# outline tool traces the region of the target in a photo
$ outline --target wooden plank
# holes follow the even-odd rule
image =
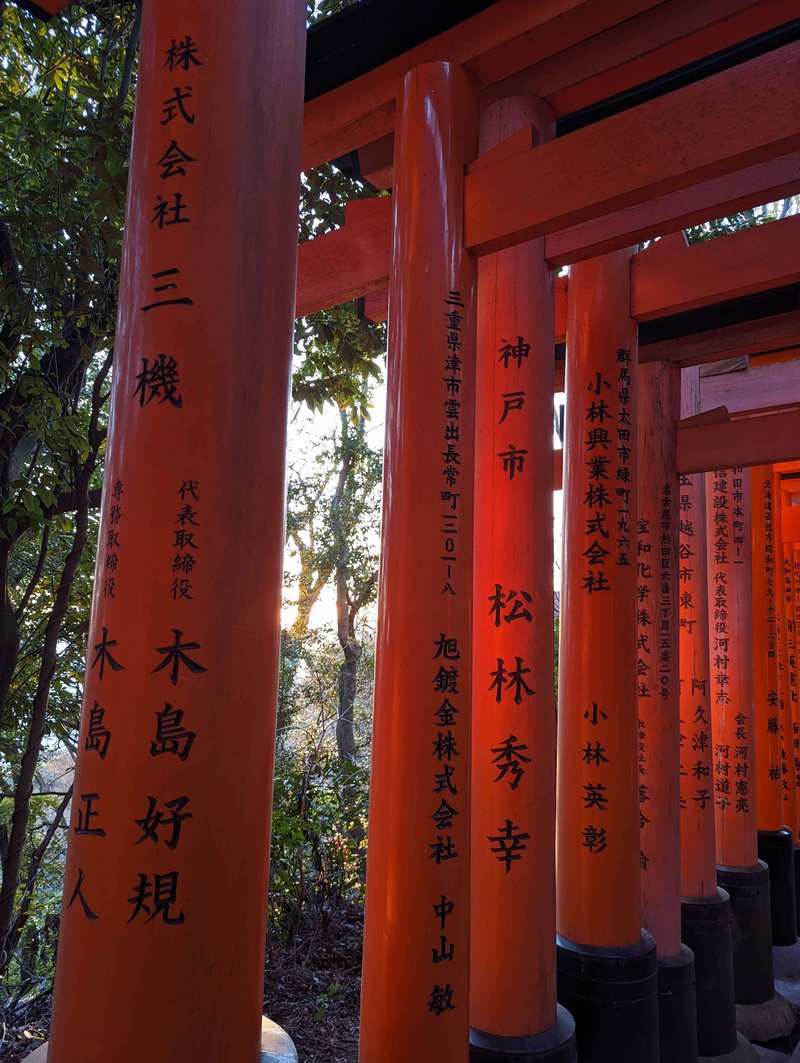
[[[695,427],[701,425],[726,423],[730,423],[730,417],[727,408],[723,407],[715,407],[708,410],[682,419],[680,424],[684,428]]]
[[[682,235],[675,234],[633,257],[632,290],[633,314],[641,320],[650,320],[695,307],[710,305],[733,297],[796,282],[800,277],[800,259],[795,251],[800,239],[800,217],[794,217],[686,248]],[[381,291],[370,304],[375,320],[385,320],[386,295],[392,206],[390,196],[353,202],[347,207],[349,221],[345,228],[301,245],[298,278],[298,303],[306,313],[349,299]],[[737,353],[750,354],[749,324],[716,331],[702,338],[693,364],[730,356],[731,344],[749,348]],[[766,350],[763,340],[781,347],[793,346],[796,324],[793,318],[788,330],[780,328],[756,337],[756,350]],[[558,342],[563,341],[566,317],[566,279],[557,280],[556,333]],[[643,350],[643,361],[673,356],[659,343]],[[361,213],[356,226],[353,209],[375,214],[369,221]],[[681,362],[686,356],[686,344],[679,340]]]
[[[683,337],[640,346],[640,361],[674,360],[682,366],[700,365],[731,357],[747,355],[751,356],[773,351],[790,350],[800,345],[800,310],[757,320],[741,323]]]
[[[390,188],[393,183],[393,167],[394,139],[393,135],[388,135],[358,149],[359,170],[363,179],[376,188],[385,189]]]
[[[779,406],[790,398],[800,403],[800,351],[797,351],[797,358],[792,361],[769,365],[754,365],[744,370],[717,376],[701,377],[700,384],[701,407],[705,409],[723,405],[733,414]],[[798,439],[798,454],[800,454],[800,439]]]
[[[465,178],[466,244],[474,253],[484,254],[594,218],[705,181],[800,150],[800,44],[792,44],[654,100]],[[656,224],[667,232],[675,219],[663,215]]]
[[[781,514],[781,537],[783,543],[795,543],[800,541],[800,506],[791,505],[782,507]]]
[[[688,247],[685,242],[658,241],[633,257],[631,265],[631,312],[640,322],[800,282],[800,216],[795,216]]]
[[[391,197],[381,197],[377,199],[358,201],[353,220],[340,229],[299,245],[296,316],[301,316],[354,299],[371,291],[388,288],[392,209]],[[348,209],[353,214],[352,204]]]
[[[800,151],[771,162],[748,168],[711,182],[705,182],[667,197],[657,197],[646,203],[550,234],[545,241],[546,254],[552,266],[560,266],[634,242],[652,229],[664,214],[680,215],[680,224],[691,224],[708,219],[714,210],[713,204],[720,199],[725,201],[725,209],[735,209],[788,196],[800,188]],[[363,269],[363,287],[357,294],[364,294],[375,288],[375,271],[369,256],[385,254],[380,247],[371,247],[360,232],[357,236],[359,260],[355,246],[344,252],[352,270]],[[302,292],[304,286],[312,283],[314,250],[302,253],[302,272],[297,280],[300,302],[306,302]],[[533,135],[531,130],[521,131],[505,149],[507,159],[524,153]],[[649,296],[642,296],[642,302],[650,301],[649,317],[659,317],[671,311],[657,308],[661,286],[652,282]],[[715,267],[704,277],[710,303],[718,302],[723,296],[712,296]],[[319,307],[337,305],[323,300],[336,298],[333,291],[326,297],[321,285],[318,290]],[[487,165],[482,155],[466,172],[477,173]],[[376,199],[377,208],[391,212],[390,200]],[[641,281],[633,277],[633,286],[645,288],[647,280],[645,272]],[[373,231],[376,238],[385,232],[383,225]],[[790,270],[784,253],[780,268]],[[388,220],[385,237],[390,240],[391,224]],[[374,305],[375,313],[380,314],[383,301]],[[325,258],[324,243],[320,243],[318,249]],[[777,261],[767,269],[774,271],[778,268]],[[753,190],[745,195],[742,190],[749,187]],[[696,195],[701,206],[695,205],[693,199]],[[708,247],[716,246],[717,241],[710,241]],[[336,274],[327,274],[336,281]],[[788,173],[789,181],[782,183]],[[704,305],[701,300],[693,305]]]
[[[688,427],[679,422],[677,436],[677,467],[679,473],[694,473],[735,466],[748,466],[794,460],[800,452],[800,410],[795,409],[761,416],[749,416],[731,421]]]
[[[614,4],[599,4],[594,0],[503,0],[394,60],[305,105],[303,169],[319,165],[393,132],[395,101],[405,73],[423,63],[442,59],[467,66],[482,87],[503,79],[513,73],[576,44],[655,6],[663,5],[663,0],[614,0]]]
[[[555,57],[545,60],[515,78],[514,91],[531,91],[548,100],[559,116],[569,114],[632,88],[781,25],[797,17],[796,0],[764,0],[754,3],[750,0],[671,0],[666,9],[656,8],[577,45]],[[506,91],[512,86],[501,84],[491,91]]]
[[[546,254],[552,266],[560,266],[604,254],[621,246],[631,246],[664,230],[663,218],[671,218],[670,228],[686,228],[724,215],[788,197],[798,191],[800,184],[800,151],[790,154],[661,196],[655,196],[643,203],[609,213],[580,224],[562,229],[546,237]]]
[[[481,96],[483,108],[506,95],[527,94],[548,101],[557,116],[563,116],[630,89],[769,30],[796,17],[795,0],[713,0],[700,4],[693,0],[670,0],[669,5],[659,4],[537,64],[526,58],[525,68],[487,84]],[[389,133],[380,140],[358,148],[363,176],[378,188],[392,186],[393,133]],[[732,205],[728,209],[742,209],[753,204]],[[562,265],[571,259],[565,258],[554,261]],[[602,246],[594,254],[604,253]]]

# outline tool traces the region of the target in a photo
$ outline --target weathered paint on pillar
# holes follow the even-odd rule
[[[794,611],[795,663],[797,665],[797,640],[800,629],[800,543],[783,544],[784,553],[788,556],[791,548],[792,568],[792,595]],[[800,764],[798,760],[800,753],[800,708],[795,697],[794,705],[797,711],[793,718],[793,741],[792,745],[795,764],[794,809],[795,819],[795,830],[793,836],[795,843],[800,839],[800,814],[797,807],[800,802]],[[797,694],[797,671],[795,667],[795,695]]]
[[[659,956],[676,956],[680,951],[680,703],[678,661],[678,478],[676,468],[676,427],[680,414],[680,368],[672,362],[644,363],[639,369],[639,486],[637,554],[637,675],[639,758],[639,797],[643,925],[654,936]]]
[[[636,682],[637,328],[629,313],[629,254],[623,251],[571,267],[566,380],[565,520],[561,640],[560,644],[557,833],[558,846],[557,913],[559,933],[569,940],[592,946],[620,946],[636,944],[641,938]]]
[[[707,517],[709,606],[717,862],[727,867],[750,867],[757,863],[755,751],[753,700],[751,547],[750,476],[744,469],[736,468],[706,474],[709,505]]]
[[[702,474],[680,476],[679,518],[680,568],[679,624],[681,749],[681,892],[687,898],[716,898],[717,894],[710,687],[705,478]],[[699,410],[699,369],[691,366],[682,373],[682,417],[694,416]]]
[[[361,1063],[404,1063],[412,1057],[466,1061],[469,1036],[469,802],[475,319],[476,265],[463,248],[463,166],[476,155],[478,126],[476,92],[465,71],[448,63],[431,63],[407,74],[399,102],[395,156],[394,233],[390,295],[388,395],[370,826],[360,1043]],[[506,697],[514,692],[510,678],[503,688]],[[502,842],[512,849],[514,830]]]
[[[155,1063],[194,1058],[254,1063],[260,1054],[269,831],[280,625],[285,482],[285,441],[292,345],[305,36],[302,10],[294,2],[238,0],[222,14],[213,0],[145,2],[123,262],[112,412],[60,940],[49,1063]]]
[[[776,598],[781,589],[775,564],[775,519],[773,469],[771,465],[750,468],[752,500],[752,554],[754,701],[756,748],[757,823],[759,831],[781,831],[785,825],[781,781],[781,748],[776,611]]]
[[[556,1020],[555,923],[555,723],[553,669],[553,567],[552,350],[554,342],[554,296],[552,275],[544,256],[544,240],[537,240],[479,260],[478,343],[476,430],[472,828],[471,1026],[483,1032],[506,1037],[529,1037],[550,1028]],[[542,106],[530,98],[516,97],[493,104],[481,119],[481,152],[487,151],[525,124],[538,121]],[[552,120],[544,135],[552,136]]]
[[[777,630],[779,701],[782,738],[782,787],[784,806],[784,823],[791,831],[795,845],[800,839],[800,812],[797,781],[800,774],[800,725],[796,678],[793,685],[791,663],[794,625],[795,619],[789,612],[793,605],[793,595],[787,594],[787,583],[792,572],[788,560],[790,545],[783,542],[783,528],[775,537],[775,560],[777,581],[779,593],[776,598],[776,622]],[[774,472],[773,497],[776,514],[781,512],[786,502],[786,494],[783,489],[780,473]]]
[[[796,609],[794,579],[794,559],[793,544],[784,540],[782,545],[783,561],[783,582],[786,643],[786,659],[785,678],[792,722],[792,756],[794,771],[795,825],[796,831],[800,834],[800,693],[798,687]],[[782,490],[783,509],[790,505],[790,493]]]

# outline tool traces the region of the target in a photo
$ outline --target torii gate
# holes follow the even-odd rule
[[[279,592],[283,442],[295,248],[292,198],[299,170],[358,151],[362,171],[395,193],[352,208],[347,226],[300,247],[297,313],[364,296],[382,314],[380,290],[389,288],[390,353],[385,510],[361,1052],[362,1062],[575,1059],[571,1018],[556,1004],[554,947],[530,948],[552,925],[554,751],[546,736],[536,750],[513,729],[516,715],[547,736],[548,681],[527,661],[541,624],[544,572],[517,558],[512,514],[524,489],[528,511],[546,513],[552,485],[523,441],[525,400],[538,415],[528,378],[502,375],[536,361],[539,373],[566,332],[573,395],[596,393],[586,418],[604,420],[612,388],[617,445],[634,454],[627,418],[638,365],[693,365],[744,353],[757,357],[800,343],[791,221],[689,250],[673,239],[631,257],[625,250],[639,240],[798,191],[800,32],[791,3],[563,0],[474,2],[438,24],[449,3],[404,3],[403,35],[366,33],[398,4],[363,3],[308,35],[324,54],[325,33],[362,42],[360,76],[332,75],[320,91],[309,66],[301,140],[302,6],[288,0],[235,0],[220,25],[213,0],[146,0],[103,535],[114,534],[123,490],[130,505],[130,566],[148,542],[149,523],[168,536],[178,512],[209,529],[204,579],[163,605],[160,584],[134,580],[119,605],[96,592],[63,918],[50,1063],[197,1059],[257,1060],[271,722],[253,692],[273,691],[278,615],[263,616]],[[692,1059],[691,967],[640,932],[635,774],[634,629],[592,611],[587,598],[583,630],[600,658],[619,661],[599,698],[574,620],[561,661],[583,684],[560,708],[562,779],[579,781],[594,811],[576,836],[561,800],[559,997],[576,1011],[580,1059],[651,1063],[658,1041],[656,974],[681,1003],[681,1020],[660,1043],[661,1060]],[[685,418],[674,433],[674,474],[795,459],[800,413],[781,402],[768,423],[754,406]],[[181,188],[163,185],[163,116],[175,87],[195,93],[198,125],[187,131]],[[615,561],[583,578],[613,577],[622,618],[638,587],[624,576],[636,538],[636,491],[625,488],[616,509]],[[488,305],[486,276],[506,276],[511,248],[524,249],[525,287],[534,292],[536,347],[516,330],[521,297]],[[484,918],[470,903],[470,822],[484,824],[487,809],[494,827],[472,834],[472,876],[512,921],[472,952],[481,976],[469,989],[470,926]],[[516,499],[473,514],[474,404],[502,449],[477,452],[484,499],[521,483]],[[580,542],[587,521],[599,530],[569,564],[604,564],[600,510],[567,504],[568,537]],[[269,567],[260,583],[227,556],[227,544],[259,535]],[[495,520],[486,586],[472,586],[472,528]],[[521,96],[516,131],[491,143],[479,115]],[[259,497],[223,486],[243,450],[259,461]],[[513,632],[517,641],[489,642],[492,668],[472,664],[473,624]],[[154,1034],[144,1023],[156,979],[176,1008]],[[553,310],[544,263],[577,265]],[[470,759],[470,717],[473,710],[499,721]],[[512,888],[533,851],[538,863],[535,898]],[[626,918],[611,921],[605,874],[618,883]],[[220,394],[242,396],[236,411],[207,413]],[[574,426],[566,494],[581,474]],[[602,827],[605,796],[615,801],[616,839]],[[104,771],[112,745],[127,757],[125,773]],[[260,203],[234,193],[260,173]],[[486,391],[476,391],[476,324],[486,343],[477,354]],[[269,336],[266,359],[246,352],[255,337]],[[635,459],[620,455],[615,470],[635,479]],[[586,783],[568,758],[573,755],[597,773]],[[735,249],[765,245],[756,266]],[[86,990],[87,978],[103,985],[103,1007]],[[173,371],[170,388],[150,374],[156,366]],[[200,266],[210,248],[216,263],[211,282]],[[243,659],[272,662],[263,672],[238,667]],[[255,425],[244,415],[258,394],[262,404]],[[503,978],[528,967],[529,985]],[[235,710],[237,742],[224,741]],[[196,839],[214,839],[213,861]]]

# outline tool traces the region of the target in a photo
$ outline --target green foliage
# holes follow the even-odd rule
[[[382,327],[360,320],[353,303],[325,310],[297,321],[295,329],[295,345],[296,355],[293,379],[293,399],[306,404],[310,410],[319,413],[328,402],[351,412],[354,421],[369,418],[372,386],[382,379],[385,344],[385,331]]]
[[[689,244],[711,240],[720,236],[729,235],[742,230],[763,225],[798,212],[800,208],[800,197],[794,196],[777,202],[738,211],[726,216],[712,220],[690,228],[685,231],[686,237]]]
[[[333,750],[306,743],[293,751],[281,751],[276,763],[270,873],[270,940],[293,941],[304,914],[310,914],[324,930],[336,909],[346,901],[363,896],[363,862],[368,800],[368,771],[363,767],[338,760]]]

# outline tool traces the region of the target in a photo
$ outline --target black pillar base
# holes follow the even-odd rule
[[[659,1027],[660,1063],[697,1063],[698,1053],[695,960],[692,950],[683,943],[679,955],[668,957],[658,957]]]
[[[772,941],[773,946],[787,946],[795,944],[797,937],[797,899],[795,885],[795,857],[792,835],[790,831],[783,829],[779,831],[758,831],[758,851],[759,859],[765,862],[769,868]]]
[[[643,930],[641,939],[632,946],[611,948],[585,946],[557,936],[558,1000],[573,1014],[576,1024],[577,1056],[579,1063],[654,1063],[659,1056],[657,964],[654,939]]]
[[[794,853],[795,886],[796,896],[796,915],[798,928],[800,931],[800,846],[794,846]]]
[[[737,1043],[730,900],[728,892],[718,888],[716,896],[708,898],[683,898],[681,908],[681,939],[692,949],[695,959],[698,1047],[699,1055],[706,1057],[723,1056],[735,1051]]]
[[[772,937],[768,866],[761,860],[749,867],[717,866],[718,883],[729,893],[731,906],[734,983],[736,1004],[746,1005],[766,1003],[774,994],[774,983],[771,942]]]
[[[473,1028],[470,1032],[470,1063],[541,1063],[577,1063],[574,1020],[566,1009],[558,1004],[556,1023],[548,1029],[537,1035],[522,1037],[506,1037],[487,1033]]]

